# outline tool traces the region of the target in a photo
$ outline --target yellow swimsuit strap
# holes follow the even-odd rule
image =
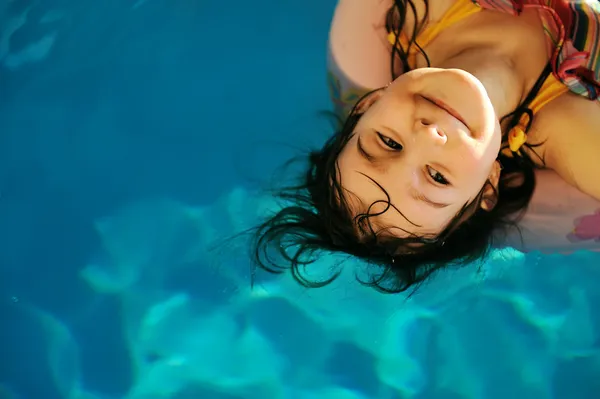
[[[432,24],[428,24],[425,29],[419,32],[415,41],[419,45],[408,48],[409,64],[411,68],[415,68],[415,57],[419,50],[418,47],[424,48],[439,35],[440,32],[452,25],[481,10],[482,9],[471,0],[456,0],[453,4],[444,14],[438,22]],[[409,41],[404,31],[401,31],[398,45],[406,50],[409,45]],[[396,33],[390,32],[387,38],[391,45],[396,45]]]
[[[550,74],[543,84],[538,93],[529,106],[533,114],[534,115],[547,104],[568,91],[568,87],[554,76],[554,74]],[[527,140],[527,136],[526,132],[529,121],[529,117],[528,114],[523,114],[518,124],[509,131],[508,139],[509,148],[503,149],[503,154],[510,156],[514,153],[520,154],[520,149]]]

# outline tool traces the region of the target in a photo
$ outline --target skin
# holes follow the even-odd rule
[[[497,183],[499,167],[495,160],[500,148],[501,137],[499,124],[495,112],[483,86],[474,76],[457,69],[439,69],[427,68],[415,70],[403,75],[386,88],[361,119],[352,138],[341,154],[338,163],[344,188],[357,196],[353,207],[358,208],[384,198],[377,182],[390,194],[392,202],[405,217],[397,212],[387,212],[377,221],[383,225],[396,226],[398,235],[402,231],[421,235],[436,234],[468,203],[476,197],[488,179]],[[455,104],[463,123],[431,101],[442,101],[447,104]],[[466,92],[474,104],[461,100]],[[382,204],[370,211],[375,212],[384,208]],[[454,99],[452,93],[460,93]]]
[[[496,201],[494,188],[498,182],[500,168],[496,159],[501,145],[501,127],[498,121],[517,107],[534,83],[548,59],[545,49],[543,31],[535,13],[524,13],[520,19],[498,13],[480,12],[463,23],[448,29],[425,49],[431,61],[432,68],[426,68],[424,59],[417,60],[420,68],[401,75],[387,87],[375,93],[360,105],[364,114],[357,125],[353,135],[338,160],[341,181],[352,209],[355,213],[382,211],[387,204],[380,203],[369,209],[373,202],[386,199],[384,188],[394,208],[373,219],[374,224],[397,236],[416,234],[420,236],[435,236],[451,221],[464,206],[477,199],[483,209],[491,209]],[[527,37],[528,47],[505,43],[506,28]],[[532,41],[536,48],[545,50],[532,51]]]

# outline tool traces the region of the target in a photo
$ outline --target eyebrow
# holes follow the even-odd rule
[[[367,152],[362,145],[360,135],[357,139],[356,144],[358,152],[364,159],[371,163],[373,163],[373,161],[374,157]]]
[[[415,189],[411,187],[411,196],[416,200],[422,201],[435,208],[441,209],[447,207],[451,204],[440,203],[433,201],[420,192]]]

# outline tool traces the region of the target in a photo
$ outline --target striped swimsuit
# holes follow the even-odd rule
[[[593,100],[597,100],[600,94],[600,0],[481,0],[473,2],[482,8],[498,10],[518,16],[524,8],[537,8],[548,39],[549,52],[553,54],[551,61],[555,77],[568,87],[570,91]]]

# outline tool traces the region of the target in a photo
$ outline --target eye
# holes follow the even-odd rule
[[[444,185],[448,185],[450,184],[443,174],[442,174],[429,166],[427,166],[427,172],[433,181],[439,184]]]
[[[390,138],[386,136],[385,136],[379,132],[377,132],[377,134],[379,138],[383,143],[385,145],[391,149],[397,151],[403,150],[403,146]]]

